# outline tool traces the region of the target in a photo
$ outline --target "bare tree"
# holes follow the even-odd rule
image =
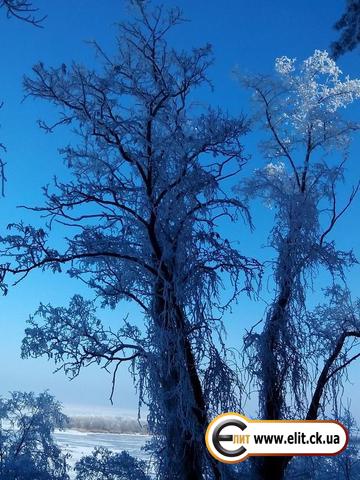
[[[245,80],[246,85],[253,90],[258,118],[269,135],[262,145],[263,152],[268,162],[264,168],[257,170],[242,190],[248,198],[254,197],[261,198],[274,210],[275,222],[269,238],[275,253],[273,264],[274,295],[266,312],[262,331],[258,334],[254,328],[245,336],[245,349],[250,376],[259,388],[260,415],[265,419],[301,418],[316,419],[324,411],[329,395],[336,402],[341,384],[340,375],[349,364],[359,356],[350,353],[357,344],[360,324],[348,297],[345,276],[346,269],[356,262],[353,253],[339,250],[330,236],[341,217],[346,213],[359,189],[357,182],[346,202],[340,206],[336,188],[344,177],[344,165],[350,136],[359,126],[347,119],[339,112],[360,96],[360,80],[341,79],[341,72],[326,52],[316,51],[297,68],[294,60],[282,56],[276,62],[277,78],[259,76]],[[290,457],[263,457],[254,461],[256,471],[260,479],[282,479]],[[324,297],[330,302],[310,313],[307,302],[308,294],[314,287],[318,270],[329,272],[331,284]]]
[[[67,146],[62,150],[73,179],[64,183],[55,180],[55,189],[45,188],[46,207],[35,209],[48,217],[48,228],[38,229],[21,224],[13,226],[16,232],[4,238],[4,255],[10,260],[3,268],[3,287],[6,291],[5,274],[19,275],[18,281],[35,269],[60,270],[62,265],[70,264],[69,274],[88,284],[107,306],[114,307],[122,300],[132,301],[138,306],[145,319],[144,327],[138,328],[126,322],[118,331],[102,328],[90,304],[79,296],[74,297],[67,310],[42,305],[27,334],[24,345],[24,355],[54,357],[70,375],[77,374],[80,368],[94,362],[117,369],[125,361],[131,363],[142,401],[149,406],[148,424],[153,438],[150,448],[156,455],[159,479],[184,479],[221,478],[220,467],[205,453],[204,436],[209,414],[234,407],[239,396],[233,394],[238,385],[237,376],[224,358],[225,348],[220,335],[222,310],[243,290],[251,294],[253,277],[259,272],[259,263],[243,256],[217,231],[218,222],[227,217],[234,221],[240,215],[249,222],[248,211],[236,196],[228,197],[228,181],[240,171],[244,161],[240,139],[248,129],[245,118],[232,119],[218,110],[195,104],[194,90],[208,83],[206,72],[212,61],[210,46],[196,48],[190,53],[178,52],[167,46],[166,37],[169,30],[182,21],[181,12],[176,9],[165,13],[161,7],[149,12],[146,2],[135,1],[137,20],[120,25],[117,53],[112,59],[96,44],[96,50],[103,64],[102,72],[93,71],[76,64],[71,67],[47,68],[42,64],[35,66],[33,77],[25,80],[27,95],[47,100],[60,109],[60,117],[51,125],[41,122],[41,127],[50,132],[59,125],[73,125],[80,139],[79,146]],[[67,248],[63,251],[50,245],[49,230],[56,221],[68,229]],[[220,289],[223,275],[227,275],[233,290],[226,300]],[[212,337],[218,330],[220,343]]]
[[[13,17],[33,25],[37,27],[42,27],[42,22],[45,20],[46,16],[39,16],[39,9],[33,6],[32,2],[28,0],[0,0],[0,8],[4,8],[6,12],[7,17],[9,18]]]

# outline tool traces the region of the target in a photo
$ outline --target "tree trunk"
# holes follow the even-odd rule
[[[278,420],[282,418],[284,403],[283,383],[287,366],[285,358],[281,358],[281,330],[287,327],[283,324],[286,322],[286,309],[288,305],[290,297],[290,288],[289,283],[286,283],[281,290],[276,302],[270,314],[264,330],[262,334],[262,375],[261,379],[262,385],[262,418],[266,420]],[[265,457],[253,457],[253,468],[256,480],[283,480],[287,466],[290,460],[289,457]]]
[[[154,342],[157,342],[159,357],[156,368],[160,386],[154,385],[154,389],[160,388],[161,392],[154,392],[156,406],[161,417],[160,424],[155,420],[155,433],[165,438],[161,457],[165,459],[164,465],[160,467],[161,480],[203,480],[206,450],[204,436],[208,422],[204,397],[191,346],[185,331],[185,319],[181,308],[177,305],[172,293],[169,293],[169,286],[165,287],[164,283],[160,278],[157,283],[153,311],[153,319],[155,326]],[[211,459],[210,466],[215,480],[221,480],[221,475],[215,461]]]
[[[272,457],[253,457],[253,465],[255,473],[255,480],[284,480],[287,466],[291,458],[289,457]]]
[[[284,286],[271,312],[262,335],[262,350],[261,348],[262,360],[261,378],[262,386],[262,418],[269,420],[277,420],[281,418],[284,403],[283,388],[284,375],[287,367],[286,359],[281,358],[281,330],[285,328],[286,316],[286,310],[290,297],[290,290],[289,286]]]

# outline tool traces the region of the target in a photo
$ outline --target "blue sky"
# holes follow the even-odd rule
[[[55,114],[51,106],[29,100],[22,103],[22,75],[30,72],[33,64],[40,60],[46,64],[56,66],[73,60],[90,66],[94,65],[94,53],[86,41],[95,39],[108,51],[114,51],[115,45],[116,21],[125,18],[124,0],[51,0],[34,0],[41,12],[48,15],[43,29],[37,29],[13,19],[7,20],[2,11],[0,17],[0,96],[5,102],[0,114],[0,139],[7,147],[7,178],[6,197],[0,200],[0,228],[21,218],[39,224],[36,216],[20,210],[15,206],[41,204],[41,186],[50,182],[54,174],[66,175],[57,148],[69,142],[69,132],[63,129],[52,135],[46,135],[35,125],[38,118],[52,118]],[[190,21],[177,29],[172,38],[175,45],[184,49],[210,42],[214,46],[215,63],[209,72],[215,89],[207,94],[209,102],[215,105],[219,104],[233,113],[248,112],[247,93],[237,84],[232,73],[235,66],[242,72],[270,72],[276,57],[286,55],[301,59],[307,57],[316,49],[326,49],[337,34],[331,28],[341,13],[344,2],[337,0],[304,0],[300,2],[257,0],[248,1],[242,0],[178,0],[177,5],[183,8],[185,15]],[[75,292],[88,293],[79,283],[64,275],[54,275],[35,272],[19,286],[11,290],[6,298],[0,298],[0,374],[1,394],[17,389],[39,391],[49,388],[64,404],[100,408],[109,407],[110,376],[94,367],[87,370],[70,383],[62,374],[52,375],[54,365],[41,359],[24,361],[20,359],[20,346],[26,318],[35,310],[40,301],[56,305],[67,304],[68,300]],[[240,341],[244,327],[253,324],[260,318],[265,304],[243,300],[225,320],[231,342]],[[358,202],[335,234],[342,247],[355,247],[355,252],[360,256],[360,243],[357,222],[360,214]],[[245,231],[241,232],[242,247],[245,253],[256,255],[270,225],[267,213],[259,207],[255,212],[256,239]],[[125,410],[136,410],[136,398],[127,373],[120,373],[115,399],[115,407]],[[248,173],[262,162],[256,144],[259,138],[256,132],[246,140],[247,153],[253,156],[244,173]],[[352,76],[360,76],[358,52],[342,57],[340,67]],[[353,148],[350,166],[352,179],[360,173],[355,153],[358,148]],[[113,321],[124,316],[129,307],[125,306],[110,315],[106,312],[102,314]],[[350,276],[350,282],[354,287],[358,284],[359,271],[355,270]],[[360,397],[355,395],[355,387],[347,391],[354,399],[354,405],[359,403]],[[351,373],[354,381],[360,379],[354,368]]]

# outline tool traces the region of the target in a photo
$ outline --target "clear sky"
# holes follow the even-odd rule
[[[41,186],[50,182],[55,173],[60,176],[65,174],[57,148],[69,142],[69,132],[61,129],[53,135],[46,135],[36,126],[36,120],[41,117],[50,118],[55,113],[49,105],[28,100],[22,104],[22,75],[30,72],[33,64],[40,60],[46,64],[56,66],[73,60],[91,66],[95,63],[93,51],[86,41],[95,39],[110,52],[115,48],[116,21],[125,17],[124,0],[34,0],[41,12],[48,15],[42,30],[12,19],[8,21],[0,11],[0,98],[5,102],[0,114],[0,139],[7,147],[7,176],[6,197],[0,200],[0,228],[21,218],[39,224],[36,216],[17,209],[17,205],[41,204]],[[210,72],[215,89],[208,99],[212,104],[219,104],[233,113],[247,112],[247,95],[236,82],[231,72],[236,65],[243,72],[270,72],[276,57],[285,55],[302,59],[312,54],[315,49],[326,49],[336,35],[332,26],[341,13],[345,2],[338,0],[305,0],[294,2],[286,0],[195,0],[178,0],[177,5],[183,8],[185,16],[191,21],[178,28],[173,36],[174,43],[181,48],[189,48],[209,42],[213,44],[216,61]],[[0,298],[0,375],[1,395],[10,390],[43,390],[47,388],[66,405],[90,408],[109,407],[110,377],[95,367],[84,371],[78,378],[70,382],[61,374],[53,375],[54,364],[41,360],[20,360],[20,346],[26,319],[36,308],[40,301],[64,306],[75,292],[89,294],[80,283],[66,276],[35,272],[20,285],[10,290],[7,298]],[[248,327],[260,318],[265,304],[242,300],[225,319],[231,343],[240,342],[244,326]],[[360,256],[360,238],[358,229],[359,205],[358,200],[351,213],[343,222],[336,235],[342,247],[354,247],[356,255]],[[241,231],[244,254],[259,254],[258,245],[264,242],[270,219],[263,209],[255,209],[256,241],[248,234]],[[136,398],[126,371],[120,374],[115,399],[116,408],[129,411],[136,411]],[[360,76],[359,53],[353,53],[342,57],[340,67],[352,76]],[[253,155],[245,173],[251,172],[262,160],[256,148],[258,134],[252,134],[246,141],[247,153]],[[114,322],[128,311],[126,306],[110,315],[106,312],[100,313]],[[351,179],[359,175],[359,164],[352,148]],[[358,415],[360,396],[356,396],[355,387],[348,390]],[[356,289],[359,277],[359,269],[350,274],[351,283]],[[351,372],[353,382],[360,381],[360,376],[354,367]]]

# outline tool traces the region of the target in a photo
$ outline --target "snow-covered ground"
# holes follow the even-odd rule
[[[71,466],[74,466],[76,462],[84,455],[90,454],[95,447],[102,446],[116,452],[126,450],[132,455],[139,458],[145,459],[148,457],[142,448],[149,437],[145,435],[121,434],[95,433],[80,432],[73,430],[66,430],[62,432],[56,432],[54,435],[56,441],[63,451],[67,453],[70,453],[71,457],[69,462]],[[74,478],[73,472],[70,472],[71,477]]]

